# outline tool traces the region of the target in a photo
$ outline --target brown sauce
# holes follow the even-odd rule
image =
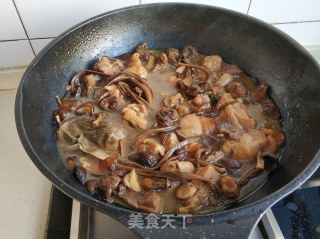
[[[267,93],[268,85],[259,83],[236,66],[227,64],[218,56],[199,55],[193,47],[188,46],[181,50],[171,49],[164,51],[148,50],[146,44],[138,47],[135,54],[122,56],[117,59],[99,58],[91,70],[74,77],[63,99],[58,99],[61,108],[53,112],[57,127],[57,141],[62,157],[78,181],[85,186],[90,193],[97,194],[105,201],[118,203],[144,212],[163,213],[204,213],[222,210],[232,203],[248,196],[264,183],[269,172],[277,166],[284,141],[284,134],[281,129],[279,110]]]

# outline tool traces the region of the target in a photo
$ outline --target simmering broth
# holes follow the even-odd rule
[[[104,201],[118,203],[142,211],[151,213],[199,213],[222,210],[231,203],[247,196],[259,187],[265,180],[269,171],[277,167],[285,138],[280,122],[281,115],[277,107],[267,94],[268,86],[253,79],[236,66],[226,63],[217,55],[207,56],[200,54],[190,45],[180,50],[170,48],[165,51],[152,50],[144,43],[131,55],[120,56],[117,60],[103,56],[99,58],[90,70],[83,70],[73,78],[63,98],[58,97],[59,109],[53,112],[57,128],[57,140],[62,157],[76,178],[91,194],[98,194]]]

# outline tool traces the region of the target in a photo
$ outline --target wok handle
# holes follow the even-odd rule
[[[223,239],[234,238],[248,238],[262,216],[263,214],[244,216],[235,220],[227,220],[215,219],[215,217],[192,217],[192,215],[184,214],[179,215],[169,214],[160,215],[148,214],[119,210],[113,210],[108,214],[127,227],[137,236],[141,238],[181,238],[185,239],[192,238],[219,238]]]

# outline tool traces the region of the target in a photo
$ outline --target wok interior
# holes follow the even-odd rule
[[[65,86],[76,72],[88,67],[99,55],[115,56],[130,52],[138,45],[144,42],[148,43],[150,49],[165,49],[171,47],[180,49],[189,44],[195,47],[200,53],[221,55],[225,62],[236,64],[250,75],[268,83],[271,87],[271,95],[280,109],[283,117],[283,124],[287,139],[285,148],[282,156],[280,169],[271,173],[267,182],[252,196],[233,207],[240,207],[263,198],[281,189],[285,193],[283,187],[293,180],[297,180],[298,175],[305,169],[315,164],[315,156],[319,148],[320,136],[320,128],[318,124],[320,116],[320,94],[316,93],[320,86],[320,71],[316,63],[299,47],[269,27],[247,17],[220,9],[197,5],[165,4],[160,6],[151,5],[124,10],[101,16],[82,25],[54,41],[30,66],[21,83],[22,101],[18,106],[29,143],[23,143],[31,145],[37,157],[31,153],[31,157],[35,164],[47,175],[49,171],[58,178],[49,177],[56,185],[62,182],[80,192],[78,199],[88,201],[93,200],[83,187],[73,178],[61,159],[57,149],[51,112],[57,108],[55,95],[62,96],[65,90]]]

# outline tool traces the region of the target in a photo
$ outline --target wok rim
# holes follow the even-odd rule
[[[117,9],[100,14],[83,21],[66,30],[54,39],[40,51],[29,65],[22,78],[18,88],[15,103],[15,118],[17,131],[22,144],[30,158],[39,170],[60,190],[72,198],[77,200],[87,205],[110,215],[113,210],[119,210],[128,213],[135,213],[148,214],[139,211],[123,207],[117,204],[109,204],[92,196],[93,195],[83,193],[79,191],[67,184],[61,179],[44,164],[33,147],[26,132],[23,119],[22,108],[23,94],[22,90],[24,82],[27,80],[29,72],[33,71],[38,62],[41,61],[42,56],[46,54],[52,47],[66,36],[86,25],[94,21],[120,12],[133,10],[139,8],[145,8],[170,5],[180,5],[192,7],[192,6],[215,9],[226,13],[235,15],[246,20],[252,21],[280,36],[288,41],[309,58],[317,65],[320,71],[320,66],[309,52],[295,40],[275,27],[251,16],[228,9],[209,5],[190,3],[152,3],[148,4],[136,5],[123,8]],[[320,148],[303,171],[302,171],[287,184],[265,197],[249,203],[245,205],[217,212],[212,212],[204,214],[194,214],[193,217],[202,218],[206,217],[213,218],[219,218],[224,221],[227,220],[241,218],[245,216],[252,216],[264,213],[267,209],[299,187],[316,171],[320,163]]]

